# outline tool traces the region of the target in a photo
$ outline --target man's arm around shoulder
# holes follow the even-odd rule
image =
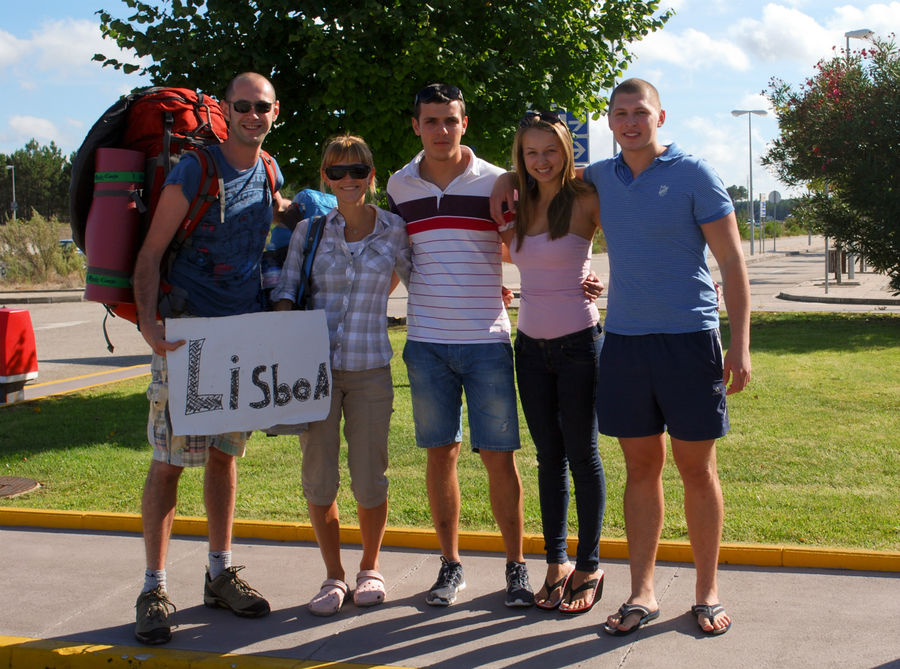
[[[164,188],[147,234],[136,260],[133,281],[135,300],[141,333],[154,352],[160,355],[165,355],[166,351],[178,349],[185,341],[170,342],[166,341],[164,327],[156,320],[157,313],[160,276],[160,265],[167,249],[187,213],[190,204],[185,197],[180,184],[170,184]]]

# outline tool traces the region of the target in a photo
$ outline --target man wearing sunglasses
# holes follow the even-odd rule
[[[522,551],[523,529],[522,490],[514,456],[520,446],[509,321],[501,296],[501,247],[497,228],[490,218],[488,197],[496,177],[504,171],[476,157],[470,148],[460,144],[468,123],[462,92],[455,86],[434,83],[422,89],[415,97],[412,130],[421,138],[423,149],[412,161],[390,178],[387,187],[391,209],[406,219],[413,259],[408,302],[408,341],[403,354],[410,380],[417,445],[427,450],[426,482],[432,516],[442,551],[440,574],[425,598],[428,605],[450,606],[465,585],[458,545],[460,498],[456,467],[462,441],[461,396],[465,390],[472,450],[479,453],[488,473],[492,510],[506,545],[506,606],[531,606],[534,600]]]
[[[237,432],[207,436],[173,436],[169,429],[166,352],[182,346],[185,341],[167,341],[163,322],[157,320],[160,264],[186,214],[203,176],[199,161],[185,158],[172,169],[165,183],[157,209],[135,265],[134,289],[141,332],[153,351],[148,431],[153,447],[153,457],[144,488],[142,515],[146,562],[143,589],[137,601],[136,639],[147,644],[167,643],[171,637],[170,609],[174,610],[166,589],[165,561],[176,504],[178,482],[184,467],[205,466],[204,491],[209,530],[209,564],[204,583],[204,605],[229,609],[238,616],[257,617],[269,614],[269,603],[236,574],[244,567],[231,565],[231,545],[236,486],[236,457],[242,456],[249,432]],[[261,146],[279,111],[272,84],[260,74],[246,73],[234,77],[227,89],[223,108],[230,134],[222,144],[209,147],[223,185],[224,211],[214,202],[187,242],[179,248],[166,278],[184,303],[177,313],[161,314],[166,318],[184,316],[216,317],[261,311],[263,307],[259,264],[274,211],[284,211],[289,203],[277,193],[284,180],[276,164],[274,192],[260,154]]]

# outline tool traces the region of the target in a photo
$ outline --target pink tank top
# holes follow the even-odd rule
[[[540,339],[550,339],[573,333],[596,325],[599,320],[599,313],[593,302],[584,296],[581,284],[590,269],[591,241],[576,234],[569,234],[551,241],[548,232],[524,238],[521,248],[517,250],[515,238],[510,245],[511,259],[519,269],[521,280],[521,295],[518,322],[518,329],[530,337]]]

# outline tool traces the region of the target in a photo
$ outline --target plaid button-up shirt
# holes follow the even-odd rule
[[[325,309],[329,332],[332,370],[360,371],[382,367],[388,364],[393,354],[387,334],[387,301],[392,275],[395,270],[405,285],[408,281],[410,268],[409,243],[404,220],[395,214],[376,208],[377,216],[373,231],[361,241],[353,255],[344,237],[345,221],[336,207],[327,214],[325,227],[312,265],[309,309]],[[274,301],[285,299],[296,301],[300,281],[304,242],[309,222],[308,218],[297,225],[292,235],[286,260],[272,297]]]

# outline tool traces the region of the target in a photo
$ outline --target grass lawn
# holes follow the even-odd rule
[[[890,315],[813,313],[757,313],[752,320],[753,379],[747,390],[729,398],[732,432],[718,444],[718,462],[727,506],[723,541],[894,550],[900,550],[900,319]],[[0,506],[138,513],[142,486],[151,451],[146,439],[146,378],[0,409],[0,473],[36,479],[43,488],[22,497],[0,500]],[[237,516],[243,519],[308,521],[300,485],[300,451],[295,437],[268,437],[256,432],[240,465]],[[394,351],[395,413],[391,429],[390,526],[431,527],[425,492],[424,454],[415,447],[407,376],[400,356],[406,329],[391,328]],[[485,474],[479,458],[464,446],[459,468],[463,499],[461,527],[466,530],[494,530]],[[624,537],[622,502],[624,475],[622,455],[615,440],[602,436],[599,445],[607,476],[608,500],[603,536]],[[522,446],[518,461],[525,489],[526,532],[540,533],[534,447],[520,415]],[[680,483],[671,458],[665,469],[666,511],[663,539],[687,540]],[[201,470],[187,470],[182,478],[178,514],[202,517]],[[344,522],[356,523],[354,504],[345,467],[339,503]],[[722,335],[729,339],[725,320]]]

